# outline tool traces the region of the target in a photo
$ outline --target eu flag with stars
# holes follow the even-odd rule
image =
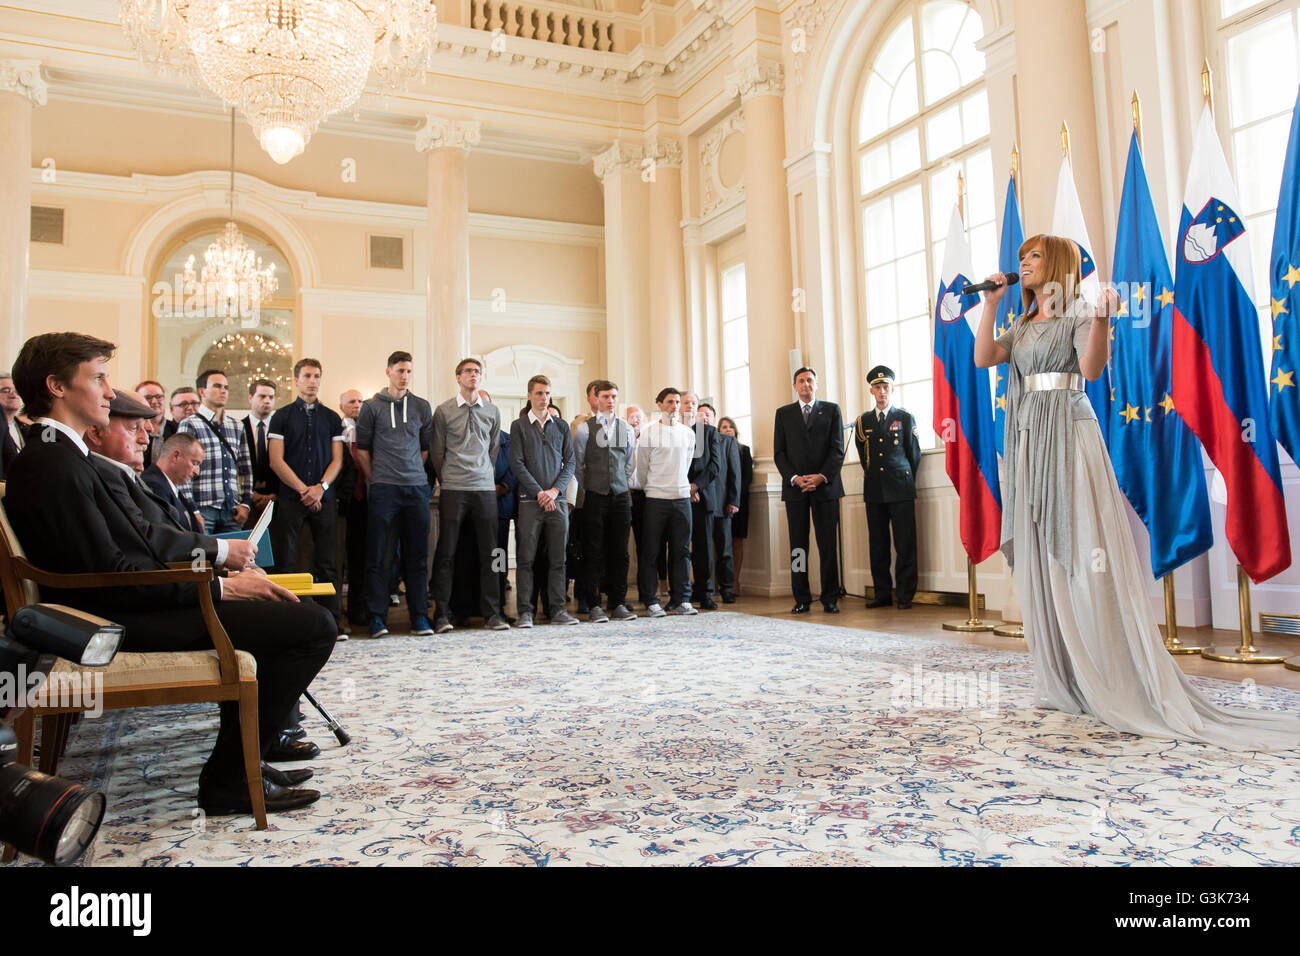
[[[1019,250],[1024,241],[1023,229],[1018,204],[1016,182],[1013,175],[1009,181],[1004,207],[1000,243],[998,271],[1007,275],[1019,272]],[[996,365],[992,370],[996,378],[994,417],[994,431],[997,454],[1004,457],[1006,388],[1007,378]],[[1018,288],[1011,288],[1003,297],[999,304],[1000,310],[997,319],[996,335],[1003,335],[1024,311],[1023,298]]]
[[[1270,266],[1270,298],[1273,339],[1272,365],[1270,373],[1270,423],[1275,436],[1295,461],[1300,455],[1300,388],[1295,378],[1300,366],[1300,94],[1293,112],[1289,143],[1285,158],[1275,223]]]
[[[1115,244],[1113,280],[1121,297],[1110,362],[1116,414],[1111,427],[1110,452],[1117,482],[1150,532],[1152,569],[1157,579],[1212,547],[1213,531],[1199,442],[1180,417],[1172,399],[1171,366],[1174,286],[1149,188],[1136,132],[1130,142]]]

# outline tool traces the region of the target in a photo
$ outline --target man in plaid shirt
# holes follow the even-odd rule
[[[185,418],[177,430],[195,435],[203,447],[203,459],[199,475],[189,484],[189,493],[199,507],[207,534],[239,531],[248,517],[252,500],[253,470],[245,432],[240,422],[225,414],[228,395],[228,378],[221,370],[206,370],[198,376],[196,384],[201,403],[197,413]]]

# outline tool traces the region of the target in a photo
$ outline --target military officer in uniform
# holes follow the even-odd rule
[[[909,609],[917,587],[917,568],[914,501],[916,497],[915,480],[921,457],[914,416],[903,409],[891,405],[894,372],[882,365],[872,369],[867,377],[876,406],[857,419],[855,435],[859,455],[864,471],[864,494],[870,542],[870,558],[875,596],[867,608],[885,607],[896,597],[899,609]],[[890,575],[890,532],[891,524],[896,561],[893,587]]]

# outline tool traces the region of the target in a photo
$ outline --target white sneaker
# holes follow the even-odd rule
[[[656,602],[647,606],[647,615],[652,618],[660,618],[666,616],[666,613],[660,604]]]

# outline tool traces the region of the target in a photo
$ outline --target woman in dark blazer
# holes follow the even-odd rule
[[[741,491],[739,503],[739,511],[731,517],[731,528],[736,588],[739,593],[741,587],[744,547],[748,532],[749,504],[749,490],[753,480],[753,459],[750,447],[739,442],[738,431],[734,420],[729,417],[722,417],[719,421],[718,429],[722,434],[729,435],[736,439],[739,449],[741,464]]]

